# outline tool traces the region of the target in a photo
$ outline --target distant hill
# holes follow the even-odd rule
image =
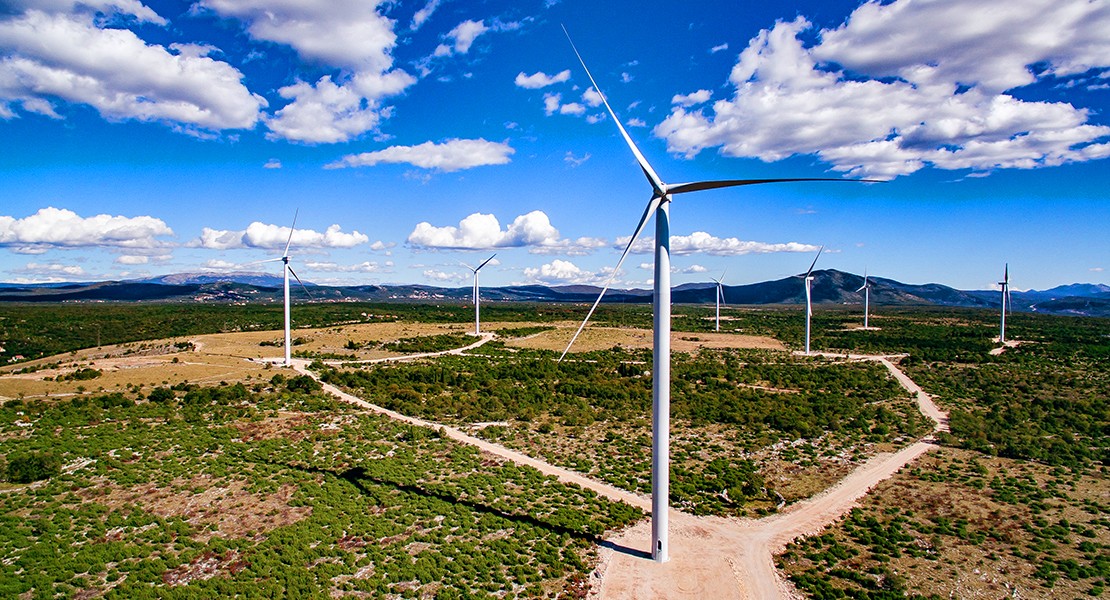
[[[59,284],[0,284],[0,302],[131,301],[195,302],[281,302],[283,279],[270,273],[184,273],[141,280]],[[468,302],[472,293],[470,286],[451,288],[421,285],[319,286],[306,281],[307,292],[296,284],[290,289],[294,297],[304,301],[309,293],[315,301],[444,302]],[[872,305],[901,306],[949,306],[983,308],[999,308],[999,291],[983,290],[964,291],[940,284],[906,284],[891,279],[870,277]],[[1077,283],[1042,291],[1012,292],[1013,310],[1068,315],[1110,316],[1110,285]],[[789,277],[778,280],[737,286],[723,286],[726,305],[804,304],[804,289],[800,278]],[[491,301],[592,302],[600,291],[599,287],[584,285],[557,286],[526,285],[482,288],[483,299]],[[863,276],[830,269],[815,271],[812,291],[815,304],[862,304],[863,296],[855,291],[863,284]],[[710,304],[715,302],[715,283],[706,282],[681,285],[672,289],[673,302],[683,304]],[[608,291],[605,303],[644,303],[651,301],[651,291],[641,289]]]

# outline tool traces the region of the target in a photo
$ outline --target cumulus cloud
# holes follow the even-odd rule
[[[391,114],[391,109],[381,104],[383,99],[400,93],[417,80],[403,70],[394,68],[391,52],[396,43],[395,22],[377,12],[378,3],[359,0],[310,0],[273,2],[269,0],[202,0],[200,5],[221,15],[242,21],[252,38],[287,45],[292,48],[304,59],[342,70],[337,79],[327,74],[314,83],[300,81],[280,89],[279,94],[290,102],[267,119],[271,137],[306,143],[330,143],[347,141],[375,128]]]
[[[145,255],[120,255],[115,260],[116,264],[129,265],[141,265],[149,263],[150,257]]]
[[[475,140],[452,139],[442,143],[427,142],[414,146],[393,146],[382,150],[346,156],[338,161],[328,164],[326,168],[336,168],[372,166],[382,163],[409,164],[417,167],[445,172],[451,172],[480,166],[506,164],[515,150],[506,143],[491,142],[480,138]]]
[[[560,72],[554,75],[548,75],[542,72],[537,72],[532,75],[526,75],[521,71],[515,78],[514,83],[519,87],[527,89],[537,89],[564,82],[570,79],[570,73],[569,69]]]
[[[899,0],[888,3],[869,2],[858,8],[841,28],[821,31],[821,43],[807,48],[801,36],[811,25],[802,17],[761,32],[741,54],[729,77],[736,90],[732,98],[715,102],[709,111],[677,106],[653,132],[666,140],[670,151],[692,157],[705,148],[719,147],[722,154],[773,161],[799,154],[812,154],[851,175],[888,179],[924,168],[989,170],[999,168],[1033,168],[1110,157],[1110,127],[1089,124],[1090,111],[1064,103],[1024,101],[1003,92],[1050,76],[1063,77],[1110,66],[1110,11],[1104,5],[1080,0],[1021,0],[1022,9],[993,2],[973,4],[952,0],[917,3]]]
[[[209,57],[210,47],[178,43],[167,47],[146,43],[130,30],[105,26],[111,19],[98,19],[94,11],[115,11],[159,25],[165,20],[138,2],[118,1],[80,2],[80,12],[53,12],[31,8],[11,18],[0,20],[0,118],[13,118],[15,104],[27,111],[58,118],[52,99],[91,106],[107,119],[171,123],[188,132],[254,128],[267,101],[251,92],[242,84],[243,74],[229,64]],[[79,10],[76,2],[48,2],[43,5],[56,10]]]
[[[251,223],[245,230],[220,230],[204,227],[198,239],[193,241],[190,245],[196,247],[219,250],[248,248],[263,249],[284,249],[291,238],[291,247],[300,249],[307,248],[348,248],[369,242],[369,237],[357,231],[345,233],[338,224],[331,225],[323,232],[306,229],[295,229],[290,239],[290,227],[256,222]]]
[[[432,269],[425,269],[422,274],[428,280],[439,282],[458,282],[469,278],[467,274],[456,272],[449,272]]]
[[[426,5],[414,14],[410,27],[410,31],[416,31],[429,19],[438,8],[442,0],[429,0]]]
[[[46,207],[23,219],[0,215],[0,247],[9,248],[17,252],[36,254],[52,248],[104,247],[134,249],[147,249],[164,247],[167,243],[156,238],[173,235],[173,231],[162,220],[148,216],[128,217],[103,214],[90,217],[81,217],[71,210]]]
[[[418,247],[456,249],[487,249],[509,247],[540,246],[559,243],[559,232],[551,224],[545,212],[537,210],[517,217],[503,231],[497,218],[491,214],[474,213],[463,219],[458,226],[448,226],[438,227],[426,222],[418,223],[408,238],[408,243]]]
[[[32,262],[20,269],[14,269],[13,272],[30,275],[30,279],[22,279],[26,282],[38,282],[45,283],[52,282],[73,281],[87,276],[86,272],[80,265],[66,265],[54,263],[36,263]]]
[[[688,107],[704,103],[709,101],[712,95],[711,91],[703,89],[697,90],[699,91],[684,95],[675,95],[672,99],[672,104],[676,104],[684,107]]]
[[[782,252],[817,252],[820,246],[795,242],[777,243],[769,243],[753,241],[744,241],[737,238],[719,238],[708,233],[698,231],[687,236],[673,235],[670,239],[671,255],[683,255],[699,253],[717,256],[735,256],[749,254],[760,254]],[[641,237],[632,245],[631,252],[641,254],[654,252],[654,237]],[[614,247],[623,248],[628,244],[629,235],[616,239]]]
[[[366,261],[361,263],[350,265],[341,265],[333,262],[307,261],[303,264],[307,268],[315,271],[347,273],[379,273],[388,272],[395,264],[391,261],[387,261],[383,263],[379,263],[375,261]]]
[[[482,21],[466,20],[459,24],[445,35],[445,43],[438,46],[434,52],[434,56],[449,56],[453,54],[466,54],[476,39],[491,29]]]

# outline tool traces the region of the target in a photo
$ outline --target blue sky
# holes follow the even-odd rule
[[[610,103],[664,181],[776,177],[877,178],[882,184],[799,183],[716,190],[678,196],[672,204],[673,283],[708,281],[724,272],[726,285],[752,283],[805,271],[817,246],[826,246],[819,267],[982,290],[996,284],[1007,261],[1015,289],[1041,289],[1073,282],[1110,283],[1110,168],[1110,4],[1083,0],[896,0],[882,3],[834,2],[526,1],[202,0],[190,2],[123,0],[4,0],[0,13],[0,281],[91,281],[200,271],[280,269],[251,263],[281,254],[294,213],[300,210],[291,255],[301,278],[324,284],[410,283],[467,285],[470,264],[498,255],[482,272],[483,285],[602,283],[651,195],[650,188],[574,56],[560,25],[566,26]],[[644,239],[617,276],[616,286],[650,286],[650,239]]]

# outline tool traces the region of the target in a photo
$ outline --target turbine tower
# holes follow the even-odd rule
[[[474,276],[472,293],[475,312],[475,326],[474,335],[480,335],[479,295],[480,290],[479,285],[479,271],[497,255],[494,254],[475,268],[464,263],[462,264],[472,271]]]
[[[259,262],[274,262],[280,260],[283,264],[283,287],[284,309],[284,357],[283,366],[291,366],[291,344],[290,321],[290,298],[289,275],[292,274],[297,281],[311,298],[311,293],[292,269],[289,263],[290,259],[289,251],[299,210],[295,214],[283,254],[280,258],[271,259]]]
[[[810,355],[810,338],[812,309],[811,284],[814,278],[812,272],[816,262],[823,250],[823,245],[819,250],[806,274],[795,276],[804,279],[806,302],[805,335],[805,354]]]
[[[704,181],[668,185],[662,181],[630,137],[586,66],[584,61],[564,28],[572,48],[588,77],[652,188],[652,195],[645,210],[615,267],[583,321],[560,358],[564,358],[592,315],[611,284],[628,254],[650,217],[655,216],[653,314],[653,379],[652,446],[652,557],[657,562],[667,562],[669,555],[668,523],[669,493],[670,333],[671,328],[670,239],[669,207],[675,194],[729,187],[771,183],[805,181],[850,181],[842,179],[821,178],[756,179]]]
[[[724,271],[720,278],[714,280],[716,284],[716,324],[715,331],[719,332],[720,328],[720,310],[721,306],[724,302],[724,298],[722,281],[724,276]]]
[[[864,330],[869,327],[868,319],[869,311],[869,293],[870,285],[867,274],[866,269],[862,287],[856,290],[857,293],[863,291],[865,295],[865,315]]]
[[[1001,313],[1000,336],[999,340],[1001,344],[1005,344],[1005,337],[1006,315],[1008,309],[1012,311],[1008,273],[1008,263],[1005,264],[1004,275],[1003,281],[999,282],[1001,289]]]

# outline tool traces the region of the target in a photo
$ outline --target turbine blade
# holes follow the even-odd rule
[[[600,293],[588,312],[585,318],[560,357],[559,362],[563,360],[570,349],[583,330],[616,276],[621,266],[629,253],[630,249],[644,228],[651,215],[659,206],[662,202],[662,197],[658,196],[653,196],[646,209],[633,235],[630,239],[615,267],[606,281]]]
[[[483,262],[476,268],[473,270],[476,272],[479,270],[492,260],[496,255],[496,253],[490,257]]]
[[[821,246],[811,265],[806,274],[807,279],[812,272],[816,262],[823,251],[823,246]]]
[[[593,77],[573,42],[564,25],[563,29],[574,52],[592,84],[627,144],[636,158],[643,172],[654,189],[655,194],[661,196],[666,194],[666,187],[635,144],[612,109],[603,93]]]
[[[812,314],[812,307],[810,282],[807,278],[806,285],[806,305],[807,314],[811,316]]]
[[[857,293],[864,290],[867,286],[866,283],[863,285],[855,291]]]
[[[313,295],[305,285],[301,281],[291,266],[287,267],[289,271],[294,277],[311,299],[315,299]]]
[[[877,180],[856,180],[837,178],[777,178],[773,179],[758,179],[724,180],[693,182],[672,185],[667,187],[666,192],[670,194],[676,194],[729,187],[775,183],[820,181],[835,182],[852,182],[883,183]]]
[[[291,244],[291,240],[294,232],[297,218],[299,214],[299,208],[295,210],[295,214],[288,238],[286,246],[282,256],[288,256],[289,249]]]

